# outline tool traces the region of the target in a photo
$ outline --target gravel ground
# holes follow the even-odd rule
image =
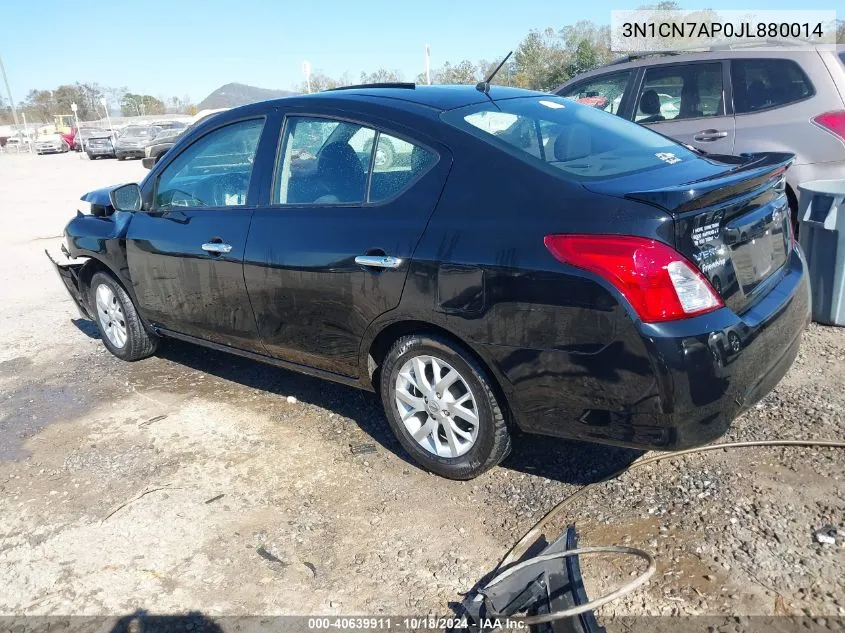
[[[519,537],[562,498],[634,461],[641,452],[521,436],[506,463],[471,482],[451,482],[422,472],[408,462],[389,432],[375,396],[230,356],[175,343],[165,345],[156,357],[134,364],[121,363],[104,350],[91,323],[80,320],[41,250],[72,214],[74,198],[93,187],[139,179],[145,173],[139,162],[89,161],[74,155],[36,157],[0,155],[0,281],[4,289],[0,318],[5,333],[0,364],[0,615],[74,614],[117,615],[143,608],[157,613],[256,614],[442,614],[495,565]],[[644,589],[600,610],[601,617],[654,614],[845,616],[845,538],[819,544],[814,531],[830,524],[845,529],[845,457],[835,449],[755,448],[680,457],[632,471],[578,499],[547,532],[553,538],[568,522],[576,522],[584,544],[630,544],[657,555],[658,573]],[[776,390],[735,423],[725,441],[801,438],[843,439],[845,428],[845,329],[810,326],[797,362]],[[629,578],[636,566],[623,558],[582,558],[588,593],[594,597]],[[354,454],[353,447],[372,444],[374,453]]]

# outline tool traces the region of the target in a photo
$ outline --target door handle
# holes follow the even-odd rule
[[[382,268],[397,268],[403,263],[403,259],[385,255],[365,255],[361,256],[356,256],[354,260],[356,264],[363,266]]]
[[[728,131],[721,131],[714,129],[706,129],[708,130],[703,130],[694,135],[694,140],[702,142],[714,141],[728,136]]]
[[[231,252],[232,246],[228,244],[222,243],[212,242],[202,244],[202,250],[212,253],[219,254],[225,254]]]

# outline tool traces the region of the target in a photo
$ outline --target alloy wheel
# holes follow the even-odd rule
[[[115,347],[122,348],[127,342],[127,328],[124,313],[121,305],[112,289],[107,284],[100,284],[97,288],[95,293],[97,312],[102,328],[108,339]]]
[[[478,435],[479,417],[476,399],[466,379],[451,365],[442,359],[429,355],[418,355],[405,362],[398,373],[395,384],[395,403],[398,409],[400,419],[411,436],[426,451],[440,457],[455,458],[465,454],[474,446]]]

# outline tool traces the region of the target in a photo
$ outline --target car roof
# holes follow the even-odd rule
[[[651,53],[643,53],[626,57],[622,57],[607,64],[575,76],[554,90],[555,92],[588,78],[648,66],[731,59],[781,59],[806,60],[814,57],[818,59],[819,53],[836,52],[808,46],[802,48],[788,47],[778,48],[774,46],[758,47],[749,46],[741,48],[716,48],[705,51],[663,51]],[[836,50],[842,49],[838,44]]]
[[[279,105],[314,103],[322,101],[345,101],[370,102],[374,99],[392,100],[394,106],[399,107],[404,103],[427,107],[439,111],[444,111],[492,100],[498,100],[541,95],[545,93],[504,86],[492,85],[487,95],[472,85],[455,85],[417,86],[413,84],[387,84],[383,86],[377,85],[342,88],[306,95],[299,95],[272,100]]]

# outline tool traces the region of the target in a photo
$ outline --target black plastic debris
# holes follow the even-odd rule
[[[466,630],[470,633],[478,633],[491,630],[496,623],[518,615],[532,616],[549,614],[585,604],[589,601],[584,588],[578,556],[574,556],[538,563],[522,570],[492,586],[484,586],[467,596],[462,605],[469,625]],[[604,627],[599,626],[591,610],[578,615],[527,627],[533,633],[606,633]],[[560,553],[578,548],[578,536],[574,525],[570,525],[561,537],[549,545],[543,538],[516,563],[524,562],[536,556]]]

